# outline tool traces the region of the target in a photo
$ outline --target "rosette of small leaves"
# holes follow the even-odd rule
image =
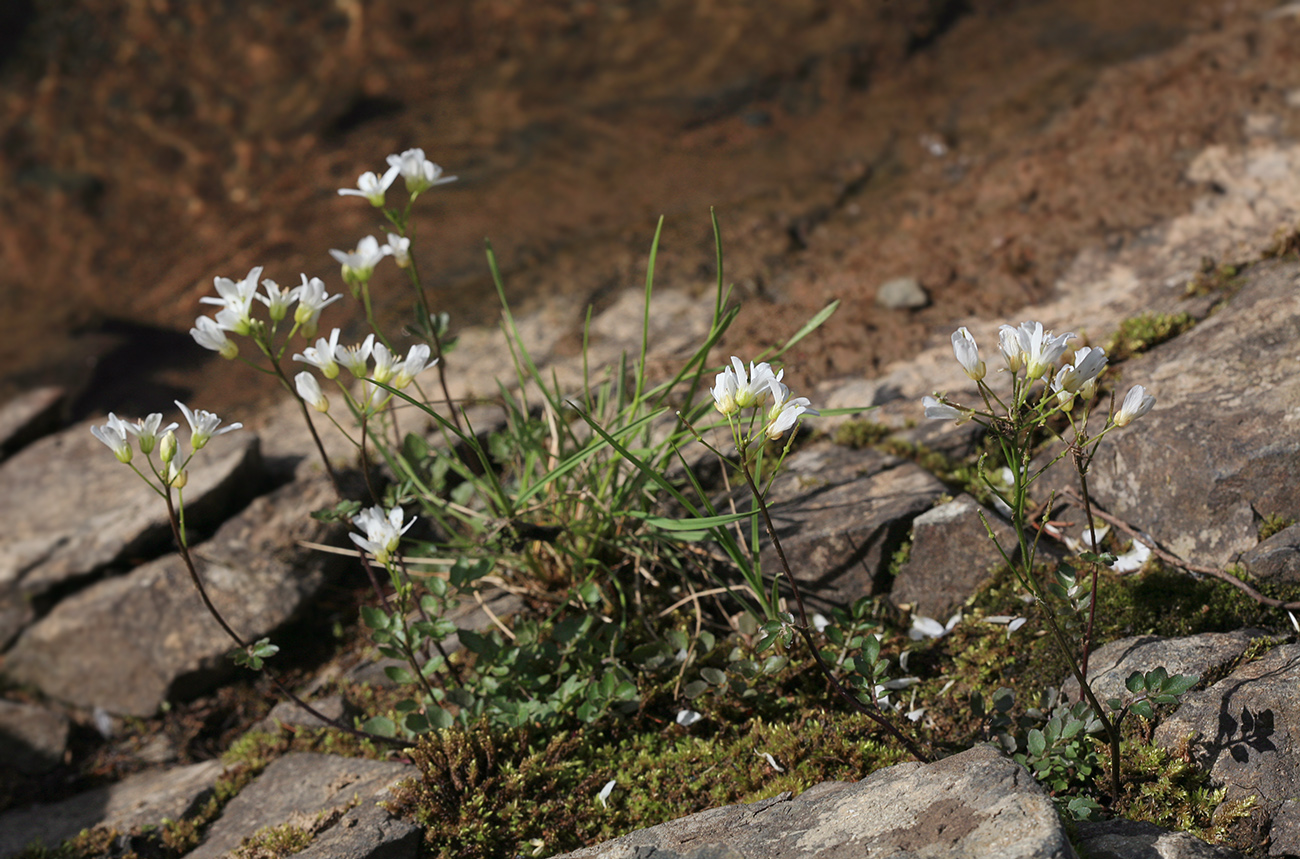
[[[1048,591],[1067,604],[1077,613],[1084,613],[1090,608],[1092,600],[1090,581],[1086,579],[1080,581],[1079,570],[1063,559],[1058,565],[1054,573],[1054,580],[1047,583]],[[1115,563],[1116,558],[1112,553],[1095,554],[1091,552],[1082,552],[1079,557],[1085,564],[1094,565],[1105,568]]]
[[[237,666],[246,667],[252,670],[261,670],[265,659],[275,655],[279,650],[278,646],[270,643],[270,639],[264,637],[244,648],[237,648],[231,651],[229,655]]]
[[[1149,720],[1154,718],[1153,705],[1176,703],[1179,696],[1186,692],[1200,680],[1199,676],[1169,675],[1165,667],[1161,666],[1147,672],[1133,671],[1126,680],[1126,688],[1135,698],[1126,703],[1119,698],[1110,698],[1107,703],[1112,710],[1119,714],[1118,719],[1122,719],[1125,714],[1132,713]]]

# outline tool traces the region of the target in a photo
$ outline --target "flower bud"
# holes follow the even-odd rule
[[[159,451],[160,457],[164,463],[171,463],[177,453],[178,447],[177,439],[173,431],[169,430],[159,439]]]

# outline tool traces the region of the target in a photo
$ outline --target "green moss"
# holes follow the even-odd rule
[[[1259,524],[1258,531],[1259,541],[1263,541],[1296,523],[1296,519],[1276,513],[1271,513]]]
[[[862,449],[876,445],[890,435],[892,431],[887,425],[868,420],[848,420],[836,427],[832,438],[835,444],[856,449]]]
[[[1254,799],[1225,804],[1226,789],[1212,789],[1208,774],[1182,757],[1173,755],[1153,744],[1135,741],[1125,743],[1122,776],[1124,790],[1119,809],[1125,819],[1149,822],[1162,827],[1187,832],[1208,842],[1248,849],[1250,845],[1234,844],[1237,824],[1250,816],[1255,804]]]
[[[314,838],[314,833],[309,829],[291,824],[263,827],[243,840],[238,848],[231,852],[232,859],[282,859],[308,847]]]
[[[546,736],[531,731],[493,732],[482,726],[456,729],[424,737],[412,756],[423,775],[399,788],[390,807],[425,824],[430,856],[485,857],[540,851],[545,855],[593,843],[708,808],[763,799],[785,790],[798,792],[827,779],[854,779],[900,759],[899,753],[876,742],[861,717],[815,709],[791,722],[770,722],[759,717],[728,722],[709,717],[703,730],[689,732],[670,723],[650,732],[583,729]],[[611,779],[616,783],[603,806],[597,795]],[[784,771],[776,771],[764,755],[770,755]]]
[[[1232,295],[1244,282],[1244,272],[1249,264],[1237,263],[1218,263],[1214,258],[1207,256],[1202,258],[1200,269],[1185,286],[1185,294],[1189,297],[1208,295],[1217,292]]]
[[[1184,332],[1196,324],[1196,320],[1187,313],[1168,314],[1145,313],[1138,316],[1127,318],[1120,323],[1119,330],[1113,334],[1104,349],[1112,362],[1118,362],[1139,354]]]

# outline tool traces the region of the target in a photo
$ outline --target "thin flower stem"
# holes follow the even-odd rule
[[[762,514],[766,528],[786,575],[787,582],[795,597],[799,613],[799,623],[795,627],[807,645],[818,667],[828,679],[835,691],[855,709],[878,724],[894,737],[919,761],[927,764],[932,760],[916,743],[900,731],[880,710],[879,706],[874,704],[870,708],[844,687],[823,659],[809,631],[810,625],[800,589],[797,584],[771,519],[768,508],[757,488],[747,459],[741,449],[742,469],[749,487]],[[874,688],[871,694],[874,702]]]
[[[240,648],[247,652],[249,645],[230,625],[214,605],[196,568],[186,542],[181,516],[173,503],[170,493],[166,493],[166,498],[170,525],[178,547],[178,551],[207,611],[217,622],[225,633]],[[274,672],[263,666],[263,671],[279,692],[301,709],[325,724],[358,738],[385,743],[403,748],[410,747],[414,743],[398,738],[386,737],[360,730],[327,716],[303,700],[278,678]]]

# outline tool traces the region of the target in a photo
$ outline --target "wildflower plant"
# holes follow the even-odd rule
[[[1077,733],[1104,733],[1110,746],[1111,796],[1119,798],[1121,722],[1129,712],[1152,717],[1151,702],[1170,703],[1197,682],[1197,677],[1170,676],[1162,669],[1129,677],[1129,689],[1142,694],[1128,703],[1113,698],[1104,709],[1087,680],[1100,567],[1114,564],[1115,557],[1099,550],[1100,531],[1093,521],[1087,483],[1088,471],[1103,439],[1149,413],[1156,401],[1141,384],[1131,387],[1117,410],[1112,399],[1099,426],[1096,420],[1098,381],[1109,363],[1104,349],[1084,346],[1075,350],[1068,362],[1060,363],[1075,333],[1054,334],[1039,322],[1026,322],[1017,326],[1001,325],[998,346],[1011,387],[1000,392],[987,382],[987,368],[973,336],[963,326],[951,336],[954,355],[968,378],[976,384],[981,402],[978,406],[962,405],[939,393],[922,399],[926,418],[980,423],[993,437],[1007,466],[998,476],[988,474],[982,457],[978,473],[991,494],[1008,512],[1018,541],[1014,547],[1003,546],[985,520],[987,532],[1033,603],[1079,685],[1085,700],[1071,708],[1063,704],[1042,729],[1029,732],[1027,753],[1038,774],[1059,773],[1048,780],[1057,783],[1064,768],[1078,774],[1078,765],[1060,765],[1060,757],[1079,758]],[[1075,567],[1063,562],[1047,582],[1034,572],[1039,537],[1050,527],[1051,499],[1046,503],[1040,522],[1034,522],[1030,490],[1047,469],[1064,458],[1069,460],[1079,480],[1090,547],[1077,557],[1087,572],[1081,577]],[[1062,451],[1045,464],[1033,458],[1040,442],[1052,435],[1063,445]],[[1083,618],[1078,642],[1068,637],[1075,617]],[[1089,803],[1075,803],[1070,810],[1087,814]]]

